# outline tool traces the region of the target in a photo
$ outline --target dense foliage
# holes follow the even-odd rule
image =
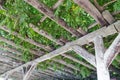
[[[21,46],[24,48],[17,47],[17,50],[21,52],[22,55],[20,56],[24,62],[27,62],[37,57],[29,52],[30,48],[31,49],[38,51],[38,52],[43,49],[40,48],[35,46],[30,43],[26,42],[18,37],[11,34],[14,31],[20,34],[23,38],[27,38],[32,39],[37,42],[44,44],[44,45],[53,47],[55,49],[61,46],[59,45],[57,45],[53,42],[35,32],[32,28],[29,27],[30,22],[31,23],[35,25],[40,29],[41,29],[47,32],[53,36],[54,38],[58,39],[62,37],[70,41],[77,39],[76,37],[72,37],[71,34],[62,28],[57,24],[48,18],[44,21],[41,24],[40,20],[44,15],[28,4],[23,1],[25,0],[6,0],[4,4],[2,5],[3,7],[4,8],[0,10],[0,25],[4,25],[11,30],[11,33],[9,33],[5,31],[0,29],[0,36],[4,37],[9,40],[13,41],[17,46]],[[54,11],[55,16],[62,18],[69,26],[75,29],[77,29],[80,27],[84,30],[90,32],[92,32],[99,28],[99,25],[96,26],[96,27],[89,29],[88,28],[89,25],[95,22],[95,20],[80,7],[77,5],[71,0],[65,0],[58,8],[54,10]],[[83,66],[68,59],[61,56],[58,56],[57,59],[61,59],[65,61],[69,64],[73,64],[74,65],[82,71],[80,72],[73,71],[75,72],[75,74],[79,74],[83,76],[81,77],[85,77],[90,75],[91,70],[90,70]],[[51,60],[49,60],[39,64],[38,67],[39,68],[47,69],[49,67],[53,67],[56,71],[56,69],[60,69],[64,67],[64,65],[62,65]],[[120,9],[120,0],[116,0],[118,1],[106,7],[110,12],[119,11]],[[51,8],[57,1],[58,0],[38,0],[43,3],[47,6]],[[117,35],[115,35],[105,38],[105,46],[108,47],[114,39],[114,37]],[[73,52],[66,53],[78,59],[87,63],[87,62]],[[90,52],[94,53],[93,46],[85,45],[87,46],[83,46]],[[101,6],[106,3],[112,0],[98,0],[98,1]],[[8,46],[12,48],[16,48],[12,46],[2,42],[0,42],[0,45]],[[116,60],[113,63],[114,66],[118,68],[120,68],[120,65],[118,64]],[[116,19],[120,19],[120,15],[115,15]],[[45,55],[46,54],[49,52],[45,51]],[[117,59],[120,59],[120,56],[118,56]],[[56,67],[59,65],[61,67]]]

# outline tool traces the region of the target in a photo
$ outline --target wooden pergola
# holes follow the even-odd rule
[[[32,24],[30,24],[30,26],[34,31],[61,46],[61,47],[55,50],[51,47],[50,46],[46,46],[35,41],[31,39],[27,38],[25,39],[22,37],[16,32],[12,32],[5,26],[0,26],[0,30],[1,29],[9,33],[18,37],[23,40],[32,44],[45,50],[49,52],[48,54],[44,54],[44,52],[43,51],[39,52],[32,50],[28,50],[33,54],[39,56],[39,57],[31,61],[24,64],[22,63],[13,61],[10,57],[10,59],[7,58],[7,59],[1,56],[0,58],[1,60],[0,61],[4,61],[8,64],[9,63],[14,63],[18,65],[16,65],[10,69],[3,71],[4,72],[0,75],[6,79],[4,80],[8,80],[9,77],[15,77],[11,75],[13,74],[17,74],[15,75],[21,78],[18,79],[27,80],[34,80],[34,77],[37,76],[38,78],[45,77],[46,77],[46,80],[48,79],[57,78],[64,79],[62,78],[75,79],[79,79],[79,77],[75,76],[72,71],[68,68],[67,67],[69,67],[75,70],[80,71],[80,70],[73,65],[69,64],[62,60],[52,59],[55,57],[60,55],[80,64],[88,68],[97,72],[97,74],[98,80],[110,80],[109,67],[113,61],[120,51],[120,21],[116,21],[113,16],[114,15],[119,13],[113,13],[111,14],[108,10],[104,10],[104,7],[108,5],[107,4],[102,7],[100,7],[97,3],[94,5],[88,0],[73,0],[74,2],[80,6],[96,20],[96,22],[88,27],[91,28],[98,24],[102,25],[101,26],[101,28],[93,32],[89,33],[88,33],[83,30],[79,28],[78,30],[72,29],[72,28],[68,26],[66,22],[60,18],[58,18],[54,15],[53,10],[60,6],[64,0],[58,0],[58,2],[53,6],[52,10],[43,4],[43,3],[38,2],[38,0],[24,0],[24,1],[32,6],[40,12],[44,14],[44,17],[39,21],[43,22],[46,18],[48,18],[60,25],[63,28],[74,36],[78,37],[78,39],[74,41],[70,42],[67,42],[62,39],[63,40],[54,39],[53,37],[43,30],[39,30],[37,27]],[[59,70],[55,72],[52,71],[53,68],[49,68],[48,70],[43,71],[41,70],[37,71],[36,68],[38,64],[47,60],[51,60],[50,59],[63,65],[68,66],[62,71],[59,71]],[[16,53],[20,55],[20,52],[15,49],[7,47],[1,46],[0,44],[0,48],[5,50],[0,50],[0,54],[4,56],[10,56],[20,61],[22,60],[19,58],[18,58],[12,54],[9,53],[12,52]],[[118,33],[118,36],[117,36],[107,50],[104,47],[104,43],[103,38],[108,36],[111,35],[115,34]],[[80,56],[88,62],[91,64],[87,64],[81,61],[80,61],[73,57],[64,53],[68,52],[69,51],[73,51],[78,55]],[[91,43],[91,41],[94,45],[95,53],[95,55],[92,54],[82,47],[84,45]],[[26,49],[19,45],[20,46],[17,45],[13,42],[4,38],[5,37],[0,37],[0,41],[2,41],[16,48],[20,47],[22,50]],[[97,1],[95,0],[94,0],[95,2]],[[116,1],[111,1],[114,2]]]

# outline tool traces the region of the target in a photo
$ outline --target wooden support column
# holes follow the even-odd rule
[[[104,61],[104,55],[105,49],[103,43],[102,37],[101,36],[97,36],[94,40],[95,47],[96,59],[96,63],[97,67],[96,65],[97,71],[97,76],[98,80],[110,80],[110,77],[108,69],[106,66],[105,62]]]

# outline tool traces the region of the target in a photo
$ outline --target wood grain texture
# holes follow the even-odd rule
[[[81,7],[88,13],[99,23],[100,23],[100,24],[102,27],[106,25],[107,25],[107,23],[104,19],[102,15],[99,11],[90,1],[91,0],[72,0]]]

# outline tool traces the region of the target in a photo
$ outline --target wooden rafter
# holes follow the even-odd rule
[[[13,35],[14,35],[21,39],[34,45],[43,49],[47,51],[51,51],[52,49],[49,47],[34,41],[34,40],[28,38],[24,38],[21,36],[16,32],[12,32],[5,26],[1,26],[0,29],[1,29],[12,34]]]
[[[36,32],[44,37],[45,37],[50,40],[54,42],[59,45],[63,45],[63,43],[58,40],[54,38],[49,34],[43,30],[40,30],[32,24],[30,24],[30,27]]]
[[[20,55],[21,53],[16,50],[12,48],[10,48],[7,46],[0,45],[0,48],[9,52],[9,51],[16,54],[16,55]]]
[[[53,61],[58,62],[62,64],[67,65],[67,67],[69,67],[77,71],[81,71],[73,65],[71,64],[67,64],[65,61],[56,59],[52,59]]]
[[[57,61],[57,62],[66,66],[69,67],[69,65],[61,63],[61,60]],[[18,51],[17,52],[19,51],[15,50],[14,51],[11,49],[10,47],[9,51],[11,52],[13,51],[13,52],[16,51],[14,52]],[[72,67],[70,67],[73,69],[76,69]],[[16,56],[15,59],[18,59]],[[38,56],[40,56],[39,53]],[[21,55],[20,53],[19,55]],[[56,58],[55,60],[57,60]],[[12,57],[13,57],[13,56],[12,55]],[[19,60],[20,60],[20,59],[19,58]],[[21,61],[22,61],[22,60],[21,59]],[[12,51],[11,51],[11,50],[12,50]]]
[[[69,26],[67,24],[63,19],[57,18],[54,14],[52,10],[51,10],[46,6],[42,3],[37,0],[23,0],[25,1],[29,4],[31,5],[39,11],[45,15],[52,20],[58,24],[67,31],[71,33],[73,35],[79,37],[80,35],[80,33]]]
[[[69,55],[65,54],[60,54],[63,56],[71,60],[73,60],[73,61],[78,63],[90,69],[95,70],[95,68],[90,65],[83,62],[79,60],[78,60],[75,58]]]
[[[60,6],[64,0],[58,0],[54,5],[52,8],[53,10]],[[42,22],[48,17],[46,16],[42,17],[43,18],[39,21]]]
[[[97,25],[99,23],[95,22],[89,26],[88,29],[90,29]]]
[[[28,50],[26,49],[22,46],[19,45],[18,47],[14,42],[8,40],[3,37],[0,37],[0,41],[2,41],[8,44],[13,46],[13,47],[22,49],[23,50]],[[29,50],[30,53],[37,55],[39,55],[39,57],[41,53],[42,56],[42,53],[44,52],[39,52],[40,53],[39,54],[38,54],[39,53],[37,52],[33,50]]]
[[[76,44],[79,45],[83,45],[88,43],[92,41],[94,37],[98,35],[103,35],[101,36],[105,37],[109,35],[114,34],[118,32],[115,27],[118,26],[116,24],[120,23],[119,21],[115,23],[114,22],[114,26],[113,24],[108,27],[104,27],[98,30],[84,36],[85,37],[80,38],[77,40],[70,43],[68,43],[64,46],[60,48],[58,48],[58,49],[51,52],[50,53],[36,59],[26,63],[27,64],[24,64],[18,67],[6,72],[7,73],[2,74],[4,75],[5,74],[9,74],[19,70],[23,67],[31,64],[32,63],[36,63],[36,64],[44,61],[52,58],[59,55],[71,50],[72,50],[71,47],[71,46],[75,46]],[[108,31],[109,30],[111,31]]]
[[[83,8],[84,8],[84,10],[88,13],[99,23],[100,23],[101,27],[102,26],[108,25],[107,24],[102,15],[94,5],[88,0],[73,0],[74,2]]]

